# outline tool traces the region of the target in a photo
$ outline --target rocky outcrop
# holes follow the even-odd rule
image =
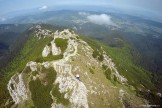
[[[46,45],[43,50],[42,53],[42,57],[47,57],[52,51],[52,55],[57,55],[61,54],[61,52],[60,48],[56,47],[56,45],[54,41],[57,37],[58,38],[68,39],[68,45],[66,50],[63,55],[63,59],[56,61],[40,63],[32,62],[27,63],[26,67],[29,67],[31,71],[31,72],[36,71],[38,70],[38,66],[43,66],[47,68],[51,66],[51,64],[53,64],[52,67],[53,66],[57,73],[57,77],[55,83],[55,84],[59,84],[59,89],[60,93],[65,93],[65,98],[69,99],[70,102],[72,107],[81,107],[88,108],[87,94],[87,90],[86,87],[83,82],[81,82],[74,77],[76,76],[72,74],[72,65],[70,64],[66,64],[66,62],[68,62],[70,58],[71,57],[76,55],[77,53],[77,44],[76,40],[70,39],[70,37],[76,38],[69,30],[65,30],[61,32],[56,31],[54,36],[54,40],[52,41],[51,42],[51,46]],[[8,89],[12,97],[14,102],[17,104],[20,102],[29,98],[28,93],[28,89],[24,84],[21,74],[17,74],[11,78],[8,85]],[[39,36],[44,35],[44,31],[46,30],[41,31],[41,27],[38,26],[38,30],[36,36]],[[61,106],[61,103],[60,105],[58,104],[57,106]],[[13,86],[15,88],[12,88],[12,84]],[[56,106],[56,104],[52,104],[54,105]],[[37,78],[32,77],[35,79]],[[16,81],[17,79],[17,83]]]
[[[29,99],[29,95],[28,94],[29,92],[27,88],[24,83],[23,79],[22,74],[14,74],[16,75],[12,76],[9,82],[7,87],[8,87],[9,92],[12,98],[16,105],[17,103],[18,105],[18,103],[23,101]]]
[[[127,80],[124,76],[120,75],[114,63],[113,63],[111,58],[106,55],[106,53],[105,51],[103,55],[104,59],[102,63],[108,67],[108,69],[109,67],[112,72],[111,76],[113,79],[113,76],[116,76],[118,81],[123,84],[127,83]]]
[[[54,39],[51,43],[52,56],[53,55],[60,55],[61,53],[61,49],[57,47],[54,41]]]
[[[72,66],[68,64],[64,64],[57,62],[58,63],[54,63],[55,70],[56,70],[58,75],[57,76],[57,80],[56,78],[55,84],[59,84],[59,89],[61,93],[65,93],[65,98],[70,100],[71,103],[73,108],[81,107],[88,108],[87,94],[87,90],[86,87],[83,82],[82,82],[77,79],[76,78],[71,72],[72,68]]]
[[[19,73],[15,74],[10,80],[8,84],[8,89],[13,101],[17,104],[26,100],[32,100],[28,85],[29,82],[34,80],[39,79],[44,86],[47,86],[48,83],[46,78],[48,70],[42,71],[44,69],[48,69],[52,67],[53,71],[56,71],[57,74],[55,79],[52,83],[51,89],[48,95],[49,95],[53,101],[51,105],[52,108],[63,108],[67,107],[74,108],[82,108],[97,107],[95,102],[101,105],[103,101],[103,107],[110,107],[109,100],[106,98],[110,98],[110,95],[119,96],[119,99],[114,101],[121,102],[121,106],[123,106],[122,100],[124,93],[122,89],[120,90],[116,87],[112,86],[108,86],[107,80],[103,72],[102,65],[104,65],[111,70],[111,77],[116,76],[118,81],[122,84],[127,84],[127,79],[119,73],[115,65],[110,58],[103,49],[103,61],[100,61],[93,57],[92,54],[94,50],[84,41],[82,39],[78,39],[79,36],[72,31],[66,29],[60,32],[58,31],[52,33],[48,30],[44,30],[39,26],[37,26],[36,35],[40,40],[43,36],[47,37],[52,35],[53,39],[48,45],[44,46],[42,53],[43,58],[53,55],[52,56],[63,54],[62,58],[55,60],[48,61],[42,62],[37,62],[31,61],[27,63],[25,69],[28,67],[30,71],[25,74],[27,78],[25,79],[28,81],[23,80],[23,72],[19,74]],[[60,102],[61,103],[56,102],[57,98],[52,94],[52,89],[58,84],[58,91],[63,94],[63,98],[69,100],[70,103],[66,106]],[[62,52],[60,47],[57,47],[55,41],[58,38],[66,39],[68,43],[65,51]],[[78,75],[84,79],[76,78],[76,75]],[[93,72],[87,72],[90,71],[95,71],[96,77]]]
[[[36,29],[35,32],[36,33],[35,36],[39,38],[39,39],[51,36],[53,36],[53,35],[52,31],[51,31],[47,29],[41,29],[43,28],[39,25],[38,25],[34,28]]]
[[[42,57],[46,57],[50,54],[52,53],[52,55],[60,55],[61,53],[61,49],[57,47],[55,43],[54,44],[54,39],[50,44],[52,45],[50,46],[46,45],[43,50],[42,55]]]
[[[33,71],[37,71],[37,63],[35,62],[30,61],[32,62],[28,62],[26,66],[26,67],[30,67],[30,70]]]
[[[50,47],[46,45],[46,46],[43,50],[42,55],[43,57],[47,57],[48,55],[49,53],[50,55],[51,49]]]
[[[65,98],[69,100],[72,105],[71,106],[75,108],[80,107],[88,108],[87,94],[87,90],[86,87],[83,82],[81,82],[77,79],[76,78],[72,73],[72,65],[70,64],[66,64],[66,62],[68,62],[71,57],[76,55],[77,53],[77,44],[76,40],[71,39],[69,38],[71,37],[76,38],[67,30],[60,32],[60,35],[57,35],[57,39],[58,38],[70,39],[68,40],[68,45],[66,51],[65,50],[63,59],[60,60],[56,62],[53,62],[54,69],[57,71],[57,77],[55,83],[55,84],[59,84],[59,90],[61,93],[65,93]],[[66,34],[66,36],[62,35],[65,34]],[[56,37],[55,38],[56,40]]]

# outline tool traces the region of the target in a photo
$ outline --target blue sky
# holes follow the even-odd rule
[[[102,6],[103,4],[104,6],[113,5],[114,7],[121,8],[130,9],[140,8],[138,9],[142,8],[146,10],[148,10],[161,14],[160,12],[162,11],[162,0],[0,0],[0,15],[10,12],[14,11],[27,9],[38,8],[38,9],[42,7],[42,9],[47,9],[48,8],[53,6],[53,7],[57,6],[66,5],[98,5]],[[43,7],[44,5],[44,8]]]

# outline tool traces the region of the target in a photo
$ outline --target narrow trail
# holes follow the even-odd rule
[[[53,66],[57,73],[57,77],[55,83],[55,84],[59,83],[59,90],[61,93],[65,93],[65,94],[64,98],[68,98],[72,105],[71,107],[79,107],[88,108],[87,91],[86,87],[83,82],[79,81],[72,73],[73,66],[71,64],[67,64],[71,57],[76,56],[78,51],[78,44],[76,40],[69,39],[68,41],[68,45],[66,50],[63,55],[65,56],[61,59],[57,61],[54,61],[52,62]],[[57,105],[55,104],[53,104],[53,108],[57,107]],[[72,50],[72,54],[71,52]]]

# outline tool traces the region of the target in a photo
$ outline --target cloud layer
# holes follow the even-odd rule
[[[1,22],[6,21],[6,18],[0,17],[0,20]]]
[[[38,9],[41,10],[47,9],[47,6],[45,5],[41,7]]]
[[[86,12],[78,12],[78,14],[82,16],[86,16],[90,14]]]
[[[105,14],[102,14],[98,15],[91,15],[87,16],[88,21],[95,24],[102,25],[115,25],[111,19],[111,16]]]

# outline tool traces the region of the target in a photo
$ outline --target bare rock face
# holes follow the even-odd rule
[[[108,66],[108,69],[109,67],[111,71],[113,71],[113,73],[111,75],[111,77],[116,76],[118,81],[123,84],[127,83],[127,79],[123,76],[119,74],[118,70],[116,69],[115,65],[112,61],[111,58],[106,55],[104,51],[103,57],[104,56],[103,64],[107,66]]]
[[[101,107],[106,108],[113,106],[119,107],[124,107],[122,101],[124,94],[128,94],[124,90],[117,88],[119,87],[114,87],[110,80],[106,79],[106,78],[103,72],[102,65],[111,70],[110,76],[113,78],[115,76],[119,82],[123,85],[127,84],[127,79],[119,73],[115,65],[112,61],[110,57],[103,50],[103,59],[101,62],[92,56],[93,50],[86,42],[81,39],[78,39],[79,36],[72,31],[71,32],[67,29],[61,32],[57,31],[49,34],[50,31],[41,29],[41,26],[37,26],[36,36],[39,40],[43,36],[47,37],[48,36],[52,36],[53,38],[49,45],[44,46],[42,53],[42,57],[48,57],[50,53],[54,56],[62,54],[64,55],[61,59],[42,62],[43,63],[31,61],[27,63],[22,73],[18,73],[12,76],[8,84],[8,89],[11,96],[15,104],[19,104],[24,101],[31,101],[32,94],[28,86],[31,81],[36,81],[38,78],[43,86],[47,87],[49,83],[48,78],[48,74],[54,71],[56,72],[56,78],[53,77],[54,81],[50,84],[51,89],[47,95],[50,95],[52,101],[51,108],[88,108],[90,107],[97,108]],[[61,48],[56,46],[55,40],[56,38],[67,39],[68,44],[65,51],[61,53]],[[63,99],[68,100],[68,106],[58,101],[60,97],[56,97],[52,92],[56,85],[58,85],[58,90],[61,95]],[[52,71],[44,70],[42,69],[48,69],[50,68],[54,69]],[[118,106],[112,104],[114,102],[119,102]],[[27,71],[25,74],[26,80],[24,80],[23,73]],[[75,74],[79,75],[79,78],[76,78]],[[118,97],[120,98],[113,98]]]
[[[55,84],[59,84],[59,88],[61,93],[65,93],[65,98],[68,98],[72,104],[72,107],[76,108],[77,107],[81,107],[88,108],[87,94],[87,90],[86,87],[83,82],[82,82],[75,78],[76,77],[72,74],[71,70],[72,66],[68,64],[64,64],[57,62],[54,63],[55,70],[56,70],[58,75],[57,76],[57,80],[56,78]]]
[[[48,55],[49,53],[50,55],[51,49],[50,47],[46,45],[46,46],[43,50],[42,55],[43,57],[47,57]]]
[[[29,97],[28,92],[29,92],[27,88],[24,83],[22,76],[22,74],[16,74],[12,77],[11,78],[8,84],[8,89],[10,94],[12,98],[15,103],[16,104],[17,104],[22,101],[27,100]]]
[[[39,25],[38,25],[34,28],[36,28],[35,33],[36,33],[35,36],[39,38],[39,39],[44,38],[51,36],[53,36],[53,33],[50,32],[53,32],[47,29],[41,29],[43,28]]]
[[[52,46],[51,51],[52,49],[52,55],[60,55],[61,53],[61,49],[57,47],[54,41],[54,39],[51,43],[51,48]]]
[[[30,67],[31,71],[37,71],[37,64],[38,63],[34,62],[30,61],[32,62],[28,62],[26,66],[29,67]]]

